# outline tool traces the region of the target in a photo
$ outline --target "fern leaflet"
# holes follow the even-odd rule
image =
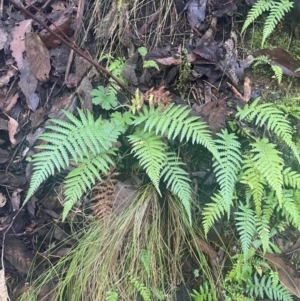
[[[160,177],[162,168],[166,160],[166,155],[165,151],[167,147],[165,143],[163,143],[160,137],[156,135],[152,130],[147,133],[138,130],[132,135],[128,136],[129,140],[132,145],[132,151],[139,160],[140,164],[146,171],[149,177],[153,183],[158,192],[160,193],[159,184]]]
[[[288,13],[293,6],[293,2],[289,0],[282,0],[278,2],[276,1],[269,1],[271,5],[269,14],[264,25],[263,33],[262,44],[263,45],[267,37],[272,33],[276,26],[284,16],[287,12]]]
[[[300,189],[300,174],[294,171],[292,171],[290,167],[283,170],[283,180],[285,185],[296,189]]]
[[[198,117],[188,117],[190,110],[183,106],[175,106],[172,104],[165,109],[160,106],[156,108],[152,106],[148,109],[145,105],[142,110],[132,123],[135,125],[144,124],[144,131],[148,131],[155,130],[155,134],[166,135],[168,139],[174,139],[178,136],[181,142],[184,139],[188,140],[191,138],[193,143],[199,143],[206,147],[214,156],[219,161],[219,155],[211,135],[208,125],[204,122],[200,121]]]
[[[215,140],[215,142],[220,155],[220,160],[215,162],[213,165],[216,177],[221,189],[221,193],[223,197],[224,201],[224,207],[226,208],[226,212],[229,214],[236,182],[237,178],[237,174],[241,167],[242,160],[240,150],[240,144],[237,140],[235,133],[229,134],[226,129],[222,131],[223,132],[216,135],[220,137],[220,139]]]
[[[273,188],[276,193],[280,205],[281,207],[282,201],[282,193],[283,177],[282,173],[283,165],[283,159],[279,156],[280,152],[275,149],[275,144],[269,143],[268,139],[264,138],[265,139],[258,140],[254,143],[251,144],[252,148],[251,152],[254,153],[253,160],[256,168],[266,180],[271,187]]]
[[[171,190],[173,194],[177,195],[181,202],[187,214],[190,223],[191,225],[191,188],[189,182],[188,173],[179,166],[185,164],[177,158],[176,154],[172,152],[168,152],[166,155],[166,160],[163,165],[164,165],[161,174],[161,178],[163,178],[166,183],[167,187]]]
[[[215,221],[223,216],[225,212],[224,201],[223,197],[218,193],[219,194],[215,194],[212,198],[212,202],[208,203],[205,208],[203,212],[203,226],[205,235],[207,235],[210,229]]]
[[[236,216],[235,218],[237,221],[236,226],[237,224],[237,231],[239,232],[243,253],[246,258],[250,248],[251,242],[256,230],[255,224],[255,220],[254,211],[250,209],[248,205],[241,205],[239,206],[239,210],[240,211],[236,212]]]

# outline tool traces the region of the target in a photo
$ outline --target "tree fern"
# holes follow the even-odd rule
[[[144,124],[144,131],[150,131],[154,130],[156,134],[166,135],[168,139],[174,140],[178,136],[180,141],[192,139],[193,143],[203,144],[214,156],[218,161],[219,155],[211,135],[208,125],[204,122],[200,121],[198,117],[188,117],[191,110],[184,106],[176,106],[172,104],[164,109],[159,105],[156,109],[153,105],[148,109],[145,105],[142,110],[132,123],[135,125]]]
[[[220,193],[217,194],[216,194],[211,198],[213,202],[208,203],[204,209],[203,213],[203,226],[205,235],[207,235],[214,222],[219,219],[223,216],[226,210],[225,206],[224,205],[224,200]]]
[[[52,125],[46,126],[46,132],[39,137],[39,138],[47,143],[36,147],[42,151],[33,156],[33,173],[30,185],[25,201],[26,203],[43,181],[47,179],[50,175],[54,175],[55,171],[59,171],[68,167],[72,158],[76,163],[80,162],[87,164],[89,159],[93,157],[97,158],[97,155],[107,153],[112,147],[113,143],[117,141],[118,136],[124,131],[124,127],[114,122],[104,121],[100,118],[94,120],[92,114],[88,112],[86,117],[81,110],[78,110],[79,118],[66,111],[63,112],[71,122],[66,122],[61,120],[51,119]],[[87,179],[92,177],[96,178],[100,175],[95,172],[93,165],[105,170],[107,169],[106,164],[112,162],[107,158],[103,161],[100,156],[93,161],[92,165],[86,165],[89,166],[87,172],[77,175],[78,179],[82,177],[83,184],[78,180],[78,187],[77,197],[79,197],[79,191],[85,191],[87,186],[83,189]],[[107,162],[103,166],[100,164]],[[74,197],[71,202],[74,203]]]
[[[238,113],[235,115],[241,120],[246,119],[246,120],[255,122],[255,124],[261,127],[266,126],[269,131],[274,133],[278,138],[281,138],[290,148],[300,164],[300,158],[299,151],[292,139],[292,128],[290,124],[283,111],[274,106],[274,104],[270,103],[266,103],[258,104],[259,100],[258,98],[250,104],[246,104],[243,109],[239,109]]]
[[[221,194],[224,200],[224,206],[228,214],[229,214],[236,182],[237,178],[237,174],[241,168],[241,164],[242,160],[240,150],[240,144],[237,140],[235,133],[229,134],[226,129],[221,132],[223,133],[216,134],[220,139],[215,139],[216,146],[219,152],[220,160],[215,162],[213,165],[215,174],[221,190]]]
[[[276,150],[276,146],[268,141],[265,137],[264,139],[258,140],[254,143],[251,144],[252,148],[251,152],[254,154],[253,158],[253,162],[257,169],[266,180],[272,189],[273,188],[276,193],[280,206],[282,202],[282,195],[283,177],[282,173],[283,167],[283,160],[280,156],[280,152]]]
[[[153,131],[146,133],[142,131],[137,130],[133,135],[128,136],[129,141],[132,145],[132,151],[139,160],[139,162],[146,171],[151,180],[159,193],[160,193],[159,185],[159,181],[161,176],[161,171],[166,160],[166,155],[165,150],[167,149],[167,145],[161,141],[161,137],[157,136]]]
[[[267,37],[272,33],[276,26],[284,16],[284,15],[290,11],[293,6],[293,2],[289,0],[283,0],[279,1],[270,1],[271,3],[270,12],[268,16],[264,25],[263,33],[262,44],[263,45]]]
[[[187,214],[190,223],[191,225],[191,203],[190,205],[191,199],[191,188],[189,182],[188,173],[183,169],[180,166],[184,165],[184,163],[180,161],[176,154],[172,152],[168,152],[166,155],[166,160],[163,165],[163,168],[161,174],[161,178],[163,179],[167,186],[171,190],[173,194],[177,195],[181,202]]]
[[[241,244],[244,256],[248,257],[247,256],[253,238],[256,231],[255,222],[255,215],[253,210],[249,208],[249,205],[240,205],[238,210],[235,214],[235,218],[237,222],[236,224],[238,233],[239,233],[240,237]]]

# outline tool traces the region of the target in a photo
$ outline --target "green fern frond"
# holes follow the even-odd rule
[[[282,0],[280,1],[269,1],[271,5],[269,11],[270,9],[270,14],[269,12],[268,16],[264,25],[263,33],[262,44],[263,45],[267,37],[272,33],[276,26],[284,16],[284,15],[290,11],[293,6],[293,2],[289,0]]]
[[[179,166],[184,165],[184,163],[180,161],[176,154],[172,152],[168,152],[166,155],[166,159],[163,165],[163,168],[161,172],[161,177],[166,184],[167,188],[170,188],[173,194],[177,195],[181,202],[187,214],[190,223],[191,225],[191,188],[189,182],[188,173],[183,169]]]
[[[250,209],[248,205],[240,205],[239,207],[239,211],[235,212],[236,217],[235,218],[237,222],[236,224],[238,233],[239,233],[243,252],[244,256],[247,257],[248,251],[249,253],[251,243],[253,238],[256,231],[255,222],[255,217],[254,210]]]
[[[276,150],[276,146],[268,141],[265,137],[264,139],[258,140],[254,143],[251,144],[252,148],[251,152],[254,154],[253,159],[256,168],[266,180],[270,186],[273,188],[276,193],[280,205],[281,207],[282,201],[282,195],[283,177],[282,173],[283,167],[283,160],[280,156],[280,152]]]
[[[118,299],[118,293],[114,291],[108,291],[106,294],[106,296],[105,301],[117,301]]]
[[[242,166],[243,171],[240,182],[248,186],[249,186],[251,194],[252,195],[255,206],[255,211],[257,216],[261,216],[261,207],[262,199],[264,191],[264,184],[266,184],[266,182],[253,162],[253,158],[248,156],[249,157],[245,157],[243,164],[243,168]]]
[[[265,125],[269,131],[274,133],[277,137],[283,140],[290,148],[300,164],[300,158],[299,151],[297,147],[293,141],[292,133],[293,131],[291,126],[283,111],[279,109],[271,103],[266,103],[258,104],[259,97],[250,104],[246,104],[243,109],[238,109],[236,116],[241,120],[246,119],[250,122],[254,120],[256,125],[261,127]]]
[[[248,14],[245,22],[242,28],[242,33],[245,31],[250,24],[266,11],[270,10],[270,9],[272,5],[273,1],[267,0],[258,0],[252,7]]]
[[[247,282],[247,286],[246,290],[249,294],[251,296],[256,298],[258,297],[262,299],[263,299],[265,294],[272,300],[292,301],[293,299],[289,292],[288,292],[284,286],[280,283],[274,288],[272,284],[272,278],[267,275],[261,276],[263,277],[258,277],[256,273],[253,278],[253,281],[250,277]]]
[[[110,170],[110,166],[114,166],[114,163],[110,156],[115,155],[115,152],[112,150],[106,150],[108,151],[95,155],[91,155],[87,158],[79,160],[80,165],[76,168],[71,171],[66,177],[64,183],[64,194],[65,198],[64,203],[64,208],[62,218],[64,220],[73,206],[82,196],[86,192],[94,185],[97,179],[101,180],[100,173],[106,174]]]
[[[217,297],[215,288],[211,285],[206,282],[204,282],[204,283],[200,285],[199,289],[197,292],[194,288],[191,294],[191,298],[192,297],[194,301],[213,301],[218,300],[218,297]]]
[[[286,218],[289,223],[295,227],[295,228],[300,229],[300,214],[299,209],[296,203],[295,203],[293,191],[285,190],[283,196],[283,200],[282,213]]]
[[[25,201],[25,204],[38,188],[50,175],[54,175],[55,171],[59,171],[65,169],[70,165],[70,158],[77,162],[85,158],[89,158],[90,154],[96,155],[111,148],[113,143],[117,141],[118,137],[123,130],[123,128],[115,123],[104,121],[99,117],[96,121],[89,111],[86,117],[82,111],[78,109],[79,119],[67,111],[63,111],[70,121],[69,123],[61,120],[52,119],[50,120],[53,124],[46,127],[46,132],[38,138],[48,143],[36,147],[42,151],[33,156],[33,173]]]
[[[150,290],[146,287],[144,283],[140,282],[141,281],[132,275],[129,275],[130,282],[134,287],[140,294],[143,300],[146,301],[151,301],[151,295]]]
[[[258,217],[256,217],[256,229],[258,233],[259,238],[260,238],[263,250],[264,254],[265,253],[269,250],[270,238],[270,227],[269,225],[270,219],[263,214]]]
[[[300,189],[300,174],[294,171],[293,172],[289,166],[288,168],[284,169],[282,175],[283,173],[283,178],[284,184],[285,186],[290,187],[297,189]]]
[[[271,69],[272,69],[274,73],[278,83],[280,84],[282,80],[283,72],[282,68],[279,66],[275,65],[271,65]]]
[[[216,135],[221,139],[215,139],[216,146],[219,152],[220,160],[215,162],[213,165],[215,174],[221,190],[220,192],[223,197],[224,201],[224,207],[226,208],[226,212],[229,214],[232,203],[233,195],[235,189],[235,185],[237,180],[237,174],[241,167],[242,157],[241,159],[240,145],[235,134],[229,134],[226,129],[221,131],[223,132]]]
[[[208,203],[205,208],[202,214],[203,216],[203,226],[205,235],[207,235],[214,222],[219,219],[223,216],[226,210],[224,206],[224,200],[222,196],[218,193],[219,194],[215,194],[212,198],[212,202]]]
[[[209,150],[218,161],[219,159],[219,155],[211,135],[211,132],[208,126],[205,122],[200,121],[198,117],[188,117],[191,110],[187,109],[187,107],[172,104],[164,109],[159,105],[156,109],[153,105],[148,109],[145,105],[133,122],[134,125],[144,124],[144,131],[148,131],[155,130],[155,134],[166,135],[168,139],[174,139],[179,136],[180,141],[192,139],[193,143],[201,144]]]
[[[166,160],[166,154],[167,144],[163,143],[161,138],[154,133],[156,132],[150,131],[147,133],[138,130],[132,135],[128,136],[129,141],[132,145],[132,153],[134,153],[134,156],[138,158],[140,164],[146,171],[149,177],[153,183],[158,192],[160,193],[159,185],[159,181],[161,176],[161,171]]]

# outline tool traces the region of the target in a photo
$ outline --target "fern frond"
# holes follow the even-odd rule
[[[264,25],[263,33],[262,44],[263,45],[267,37],[272,33],[276,26],[284,16],[284,15],[290,11],[293,6],[293,2],[289,0],[281,0],[279,1],[269,1],[271,5],[269,14]]]
[[[281,83],[283,74],[283,71],[281,67],[276,65],[271,65],[271,69],[272,69],[279,84]]]
[[[76,168],[71,171],[66,177],[64,183],[64,197],[65,195],[64,208],[62,218],[64,220],[73,206],[82,196],[86,192],[94,185],[97,179],[101,180],[100,173],[106,174],[110,170],[110,166],[114,165],[114,163],[110,156],[116,153],[112,150],[107,150],[107,151],[96,155],[92,155],[88,158],[83,159],[79,161],[80,165]]]
[[[118,301],[118,293],[114,291],[108,291],[106,294],[105,301]]]
[[[199,289],[197,292],[194,288],[191,294],[191,298],[192,297],[194,301],[214,301],[218,299],[217,297],[215,288],[211,285],[206,282],[204,282],[204,283],[200,285]]]
[[[251,152],[254,154],[253,159],[256,168],[266,180],[271,187],[273,188],[276,193],[280,205],[281,207],[282,201],[282,195],[283,177],[282,173],[283,167],[283,160],[280,156],[280,152],[275,149],[275,145],[269,142],[265,137],[264,139],[258,140],[254,143],[251,144],[252,148]]]
[[[255,2],[248,14],[245,22],[242,28],[242,33],[245,31],[250,24],[266,11],[270,10],[270,9],[272,5],[273,1],[265,0],[259,0]]]
[[[144,301],[151,301],[151,295],[150,290],[146,287],[144,283],[140,282],[140,280],[135,277],[131,275],[130,276],[130,282],[134,287],[140,294],[143,300]]]
[[[265,253],[266,253],[269,248],[270,238],[270,229],[269,222],[270,222],[269,218],[263,214],[258,217],[256,215],[256,229],[258,233],[259,238],[260,238],[264,254]]]
[[[299,229],[300,229],[300,214],[299,209],[296,203],[295,203],[293,191],[285,190],[283,196],[283,205],[281,209],[282,210],[282,214],[286,217],[287,221],[296,228]]]
[[[249,186],[253,199],[255,206],[255,211],[257,216],[261,216],[261,204],[264,191],[264,185],[266,182],[253,162],[253,158],[249,157],[245,157],[243,164],[243,168],[242,166],[243,171],[240,182],[244,184]]]
[[[273,300],[292,301],[293,299],[290,294],[280,282],[275,288],[272,284],[272,278],[267,275],[262,276],[264,277],[258,277],[256,273],[253,278],[253,281],[250,277],[247,282],[246,290],[249,294],[251,296],[256,298],[259,297],[262,299],[264,298],[264,294],[266,294],[268,298],[272,299]]]
[[[300,158],[299,151],[292,139],[292,128],[290,124],[283,111],[274,106],[272,103],[266,103],[258,104],[259,98],[250,104],[246,104],[243,109],[238,109],[236,116],[241,120],[246,119],[249,121],[255,120],[255,124],[261,127],[266,124],[268,130],[274,133],[277,137],[281,139],[290,147],[298,161],[300,164]]]
[[[180,161],[176,154],[172,152],[168,152],[166,155],[166,159],[163,165],[163,168],[161,172],[161,177],[165,182],[168,189],[169,187],[173,194],[177,195],[181,202],[187,214],[189,221],[191,225],[191,187],[189,183],[188,173],[179,166],[184,165],[184,163]]]
[[[297,189],[300,189],[300,174],[294,171],[293,172],[289,166],[288,168],[284,169],[282,175],[283,173],[283,177],[284,185]]]
[[[161,138],[154,133],[156,132],[150,131],[147,133],[138,130],[132,135],[128,136],[129,141],[132,145],[132,153],[134,153],[134,156],[138,158],[140,164],[146,171],[149,177],[153,183],[158,192],[160,193],[159,184],[160,177],[161,175],[161,171],[166,160],[166,154],[167,144],[163,143]]]
[[[143,105],[143,110],[139,112],[139,114],[132,123],[135,125],[144,124],[144,131],[148,131],[155,130],[155,134],[166,135],[168,139],[174,139],[179,136],[180,141],[192,139],[192,143],[202,144],[204,146],[212,153],[217,160],[219,159],[219,155],[212,138],[210,129],[206,123],[202,121],[200,121],[198,117],[188,117],[191,110],[187,109],[187,107],[172,104],[163,110],[162,106],[146,108],[148,107]]]
[[[48,143],[37,147],[42,151],[33,156],[33,173],[25,201],[26,203],[29,199],[38,188],[50,175],[54,175],[55,171],[59,171],[69,166],[71,157],[76,162],[85,158],[89,158],[90,154],[96,155],[106,151],[112,147],[112,143],[116,141],[123,128],[114,123],[104,121],[99,117],[96,121],[89,111],[85,117],[84,112],[78,109],[79,119],[67,111],[63,111],[70,121],[69,123],[61,120],[52,119],[50,120],[53,124],[46,127],[46,132],[38,138]]]
[[[240,205],[239,207],[239,211],[235,212],[236,217],[235,218],[237,222],[236,224],[238,233],[239,233],[243,252],[244,256],[247,257],[247,255],[250,249],[250,246],[256,230],[255,223],[255,217],[254,210],[250,209],[248,205]]]
[[[220,160],[215,162],[213,165],[216,178],[220,186],[221,191],[224,201],[224,207],[226,208],[226,212],[229,214],[234,192],[237,179],[237,174],[241,167],[242,157],[241,159],[240,145],[235,134],[229,134],[226,129],[221,131],[223,132],[216,135],[221,139],[215,139],[216,146],[220,156]]]
[[[212,198],[212,202],[208,203],[205,208],[202,214],[203,216],[203,226],[205,235],[207,235],[214,222],[219,219],[223,216],[226,210],[224,206],[224,200],[222,196],[218,193],[219,194],[215,194]]]

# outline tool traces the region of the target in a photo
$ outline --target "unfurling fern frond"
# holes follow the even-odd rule
[[[284,15],[290,11],[293,6],[293,2],[289,0],[282,0],[278,1],[269,1],[271,5],[269,14],[264,25],[263,33],[262,44],[263,45],[267,37],[272,33],[276,26],[281,20],[284,16]]]
[[[115,154],[113,150],[106,150],[108,151],[95,155],[91,155],[87,158],[79,160],[79,166],[71,171],[66,177],[64,183],[64,194],[65,198],[64,203],[64,208],[62,216],[63,220],[64,220],[75,203],[80,199],[82,195],[90,189],[95,183],[97,179],[99,180],[101,179],[100,175],[105,174],[110,170],[110,166],[114,166],[114,163],[110,156]]]
[[[265,0],[258,0],[252,7],[248,14],[245,22],[242,28],[242,33],[245,31],[250,24],[266,11],[270,10],[273,1]]]
[[[255,205],[255,211],[257,216],[261,216],[261,207],[262,199],[264,191],[264,184],[266,184],[266,182],[262,175],[261,175],[259,171],[253,163],[253,158],[248,156],[249,157],[245,157],[243,164],[243,171],[240,182],[249,186],[251,194],[252,197]]]
[[[237,221],[236,226],[237,224],[237,230],[240,236],[241,243],[244,256],[247,257],[248,252],[253,238],[256,230],[255,223],[255,217],[254,210],[250,209],[248,205],[240,205],[239,207],[239,211],[235,212],[236,217],[235,218]]]
[[[222,196],[218,193],[219,194],[215,194],[212,198],[212,202],[208,203],[204,209],[203,214],[202,212],[203,218],[203,226],[205,235],[207,235],[214,222],[219,219],[223,216],[226,210],[225,206],[224,205],[224,200]]]
[[[176,106],[173,103],[163,110],[162,106],[147,108],[145,105],[133,122],[133,125],[137,125],[144,124],[144,131],[150,131],[154,130],[156,134],[166,135],[168,139],[175,139],[177,136],[181,142],[183,139],[187,140],[191,139],[193,143],[203,144],[214,156],[218,161],[219,155],[211,135],[208,125],[197,117],[188,117],[191,110],[184,106]]]
[[[282,201],[282,195],[283,177],[282,173],[283,167],[283,160],[280,156],[280,152],[276,150],[276,146],[268,141],[265,137],[264,139],[258,140],[254,143],[251,144],[252,148],[251,152],[254,154],[253,158],[253,162],[255,166],[260,173],[266,180],[270,186],[276,193],[280,205],[281,207]]]
[[[172,152],[168,152],[166,155],[166,160],[163,165],[163,168],[161,173],[161,177],[164,181],[169,189],[171,190],[173,194],[177,195],[181,202],[187,214],[190,223],[191,225],[191,203],[190,205],[191,199],[191,187],[189,183],[188,173],[183,169],[179,166],[184,165],[184,163],[180,161],[176,154]]]
[[[135,157],[137,157],[141,165],[146,171],[149,177],[153,183],[158,192],[160,193],[159,185],[159,181],[161,176],[161,171],[166,160],[166,154],[167,144],[163,143],[162,139],[158,136],[152,131],[146,133],[142,131],[137,130],[133,135],[128,136],[129,140],[132,145],[132,151]]]
[[[226,208],[226,212],[229,214],[232,203],[233,195],[237,178],[237,174],[241,167],[242,157],[241,159],[240,145],[235,134],[229,134],[226,129],[216,135],[221,139],[216,139],[215,142],[220,155],[220,160],[215,162],[213,165],[216,178],[220,186],[221,191],[220,192],[224,200],[224,207]]]
[[[251,122],[254,121],[256,125],[258,125],[261,127],[265,125],[269,131],[274,133],[277,137],[281,139],[290,147],[298,161],[300,164],[300,158],[299,151],[292,139],[292,128],[290,124],[283,111],[274,106],[274,104],[270,103],[266,103],[258,104],[259,98],[250,104],[246,104],[243,109],[237,109],[239,110],[236,116],[241,120],[246,119]]]
[[[99,117],[96,121],[89,111],[86,117],[82,111],[78,109],[79,118],[66,111],[63,112],[71,122],[66,122],[61,120],[51,119],[51,122],[55,124],[46,127],[46,132],[38,138],[47,143],[36,147],[42,151],[33,156],[33,174],[28,192],[24,202],[27,202],[43,181],[47,179],[50,175],[54,175],[56,169],[59,171],[69,166],[71,158],[76,162],[89,158],[91,155],[96,156],[109,150],[114,142],[116,142],[120,133],[124,131],[124,127],[113,122],[104,121]]]

